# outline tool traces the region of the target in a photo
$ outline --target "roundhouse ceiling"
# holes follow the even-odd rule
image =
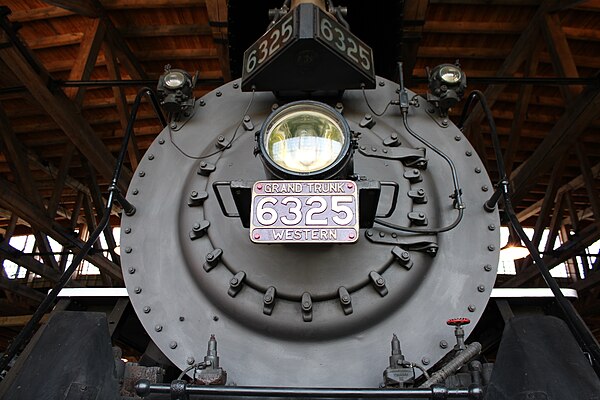
[[[153,87],[166,64],[200,74],[197,97],[238,76],[243,50],[265,32],[268,8],[280,6],[283,1],[205,0],[3,0],[0,39],[0,234],[5,236],[34,233],[38,252],[49,252],[48,235],[74,252],[83,239],[67,233],[77,227],[81,236],[95,225],[113,168],[133,99],[143,83]],[[337,0],[335,4],[348,6],[348,18],[352,31],[374,49],[377,74],[394,79],[397,61],[403,61],[410,89],[425,94],[425,67],[458,60],[470,80],[468,89],[484,90],[498,126],[520,220],[536,229],[538,242],[544,227],[567,243],[545,257],[553,265],[570,259],[600,237],[600,74],[600,1],[472,0],[436,0],[386,1],[373,8],[373,2]],[[133,170],[161,128],[149,104],[143,104],[139,112],[133,144],[129,148],[122,187],[126,187]],[[45,255],[40,261],[14,251],[6,240],[0,243],[0,258],[16,259],[44,279],[36,287],[49,287],[65,266]],[[13,282],[0,277],[7,313],[26,313],[40,300],[41,292],[25,282]],[[464,130],[496,179],[497,175],[488,126],[480,109],[475,108]],[[598,306],[599,272],[590,272],[564,283],[579,288],[584,315],[599,333],[598,313],[589,311]],[[121,280],[117,256],[110,260],[98,252],[87,258],[102,270],[103,284],[119,284]],[[500,279],[497,285],[514,286],[539,284],[535,270],[525,260],[514,277]],[[123,86],[76,86],[73,82],[100,80],[137,81]],[[115,209],[111,225],[119,226],[119,210]],[[458,120],[462,105],[451,112],[451,119]]]

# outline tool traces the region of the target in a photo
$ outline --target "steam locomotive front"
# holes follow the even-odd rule
[[[441,360],[455,341],[454,331],[445,324],[452,317],[467,317],[474,323],[465,327],[467,335],[484,310],[494,282],[499,246],[498,214],[483,211],[492,186],[480,159],[460,130],[447,119],[448,105],[464,83],[464,74],[451,65],[433,70],[431,93],[425,99],[386,79],[375,77],[370,49],[345,29],[342,10],[325,10],[309,2],[279,12],[268,32],[246,52],[243,78],[226,84],[195,102],[188,94],[194,80],[181,71],[171,70],[162,79],[163,102],[173,106],[171,124],[156,138],[137,170],[127,195],[138,211],[122,220],[122,265],[132,304],[153,341],[182,370],[209,358],[218,376],[225,368],[228,382],[239,385],[327,387],[377,387],[382,381],[382,372],[389,366],[390,340],[396,334],[405,360],[425,370]],[[206,341],[213,335],[219,341],[218,358],[214,338],[206,355]]]

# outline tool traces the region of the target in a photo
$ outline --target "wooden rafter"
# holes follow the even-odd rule
[[[426,15],[429,3],[429,0],[412,1],[404,2],[404,22],[410,21],[410,26],[406,26],[402,32],[403,38],[401,59],[403,62],[403,73],[408,81],[413,75],[422,34]]]
[[[585,150],[581,144],[577,143],[575,147],[576,153],[578,158],[580,162],[580,167],[582,175],[586,189],[591,205],[591,209],[593,210],[593,214],[596,220],[600,222],[600,193],[594,185],[594,177],[591,172],[591,166]]]
[[[217,52],[223,77],[226,82],[231,80],[231,74],[229,58],[228,37],[228,13],[226,0],[206,0],[206,6],[209,18],[209,24],[212,29],[213,40],[217,48]]]

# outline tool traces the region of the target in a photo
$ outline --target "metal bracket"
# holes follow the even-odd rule
[[[346,288],[342,286],[338,290],[339,300],[345,315],[349,315],[353,313],[352,302],[351,296]]]
[[[302,315],[303,319],[305,322],[309,322],[313,320],[312,305],[313,305],[311,296],[308,292],[304,292],[302,296],[301,303]]]
[[[403,175],[410,183],[416,183],[420,182],[424,179],[423,178],[419,169],[412,169],[405,171]]]
[[[222,256],[223,252],[223,250],[219,248],[217,248],[212,251],[206,255],[206,261],[203,266],[203,269],[207,272],[211,271],[214,267],[218,265],[218,263]]]
[[[412,148],[400,146],[395,147],[383,146],[374,146],[368,147],[361,145],[359,148],[359,152],[365,156],[384,159],[397,160],[401,161],[406,167],[410,167],[422,169],[426,169],[428,161],[425,157],[426,156],[426,152],[424,148]]]
[[[425,204],[429,201],[425,193],[425,189],[419,188],[421,189],[411,190],[406,194],[413,200],[414,204]]]
[[[210,221],[205,220],[204,221],[198,222],[193,225],[192,230],[189,234],[189,236],[191,240],[195,240],[200,238],[204,236],[210,225]]]
[[[274,286],[272,286],[268,288],[263,297],[263,314],[267,315],[271,315],[274,308],[275,303],[276,289]]]
[[[411,260],[410,253],[407,251],[398,246],[395,246],[391,251],[394,256],[399,263],[401,265],[408,270],[410,270],[413,266],[413,261]]]
[[[193,207],[199,206],[203,204],[206,199],[208,198],[208,193],[204,191],[192,191],[188,200],[188,206]]]
[[[409,212],[407,216],[411,222],[413,224],[417,226],[424,226],[428,225],[428,218],[427,218],[425,213],[420,211],[412,211],[414,212]]]
[[[371,271],[369,275],[372,284],[375,289],[380,295],[382,297],[386,296],[388,294],[388,290],[386,286],[385,280],[380,274],[375,271]]]
[[[241,271],[240,271],[232,277],[229,283],[229,287],[228,294],[229,296],[234,297],[240,292],[243,286],[243,280],[244,282],[246,276],[245,272]]]
[[[214,164],[209,163],[205,161],[202,161],[199,168],[197,172],[197,174],[204,176],[208,176],[213,172],[215,171],[216,167]]]
[[[374,243],[396,245],[408,251],[417,251],[424,252],[433,257],[437,254],[438,248],[437,239],[435,235],[414,234],[415,235],[400,235],[396,233],[390,233],[377,228],[373,228],[366,231],[365,235],[368,240]]]

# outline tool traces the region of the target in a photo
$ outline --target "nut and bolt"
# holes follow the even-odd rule
[[[140,287],[135,287],[134,291],[136,294],[140,294],[142,292],[142,288]]]
[[[216,95],[217,97],[221,97],[222,96],[222,92],[218,91],[217,90]]]
[[[385,82],[383,81],[379,81],[379,86],[381,87],[385,86]]]
[[[471,303],[468,307],[468,311],[471,312],[475,312],[476,310],[476,306],[472,304]]]
[[[429,358],[425,357],[423,357],[421,361],[423,365],[429,365],[431,361],[430,360]]]
[[[132,248],[130,247],[126,247],[125,250],[125,252],[129,254],[130,253],[132,252]]]
[[[492,265],[488,264],[484,266],[484,270],[487,272],[493,271],[492,270]]]
[[[179,319],[179,321],[183,322],[185,319],[185,317],[184,316],[180,316]]]
[[[487,249],[490,251],[495,251],[495,249],[496,249],[494,245],[488,245]]]
[[[156,157],[152,154],[150,154],[149,156],[148,154],[148,159],[151,160],[152,160]]]
[[[376,280],[376,284],[380,286],[384,285],[385,282],[383,278],[379,278]]]
[[[156,325],[154,329],[155,329],[156,332],[161,332],[163,330],[163,326],[161,325]]]
[[[234,83],[233,86],[234,89],[238,89],[239,88],[239,84],[238,83]]]
[[[137,270],[133,267],[131,267],[128,269],[128,273],[130,274],[134,274],[136,271]]]
[[[139,194],[139,190],[138,189],[134,189],[132,192],[133,195],[137,195]]]
[[[203,100],[200,100],[199,105],[201,106],[205,106],[206,104],[207,103]]]
[[[192,197],[194,198],[198,196],[198,192],[196,191],[192,191],[191,193],[191,197]]]
[[[496,228],[495,224],[490,224],[489,226],[488,224],[488,228],[490,231],[494,231]]]
[[[130,227],[126,227],[128,228],[125,228],[124,232],[127,234],[130,234],[132,230]]]
[[[476,174],[477,172],[477,174],[481,173],[481,169],[480,167],[476,167],[474,170]]]
[[[489,189],[490,188],[486,185],[485,185],[481,187],[481,189],[483,192],[487,192]]]
[[[478,285],[477,290],[482,293],[485,292],[485,286],[481,284],[482,285]]]
[[[223,135],[219,135],[218,138],[218,142],[224,142],[225,138]]]
[[[137,174],[141,177],[144,177],[145,176],[145,172],[143,171],[141,171]]]
[[[239,284],[239,280],[237,278],[233,278],[230,280],[230,284],[234,286]]]
[[[170,348],[173,349],[177,348],[177,342],[175,341],[171,341],[169,345]]]
[[[458,135],[454,137],[455,141],[461,141],[462,138],[460,137],[462,136],[458,136]]]
[[[171,129],[176,129],[178,125],[176,124],[178,123],[173,123],[170,125]]]
[[[165,140],[163,139],[161,139],[157,142],[161,145],[163,145],[165,142]]]
[[[448,121],[449,120],[446,119],[442,120],[441,125],[445,127],[449,126],[448,125]]]
[[[465,154],[467,157],[471,157],[472,156],[472,152],[470,151],[466,151]]]
[[[440,348],[445,349],[448,347],[448,342],[444,340],[441,340],[439,344]]]
[[[195,361],[194,357],[189,357],[186,359],[186,363],[189,365],[193,365],[195,362]]]
[[[147,306],[146,305],[143,309],[143,312],[147,314],[148,313],[150,313],[151,309],[151,307]]]

